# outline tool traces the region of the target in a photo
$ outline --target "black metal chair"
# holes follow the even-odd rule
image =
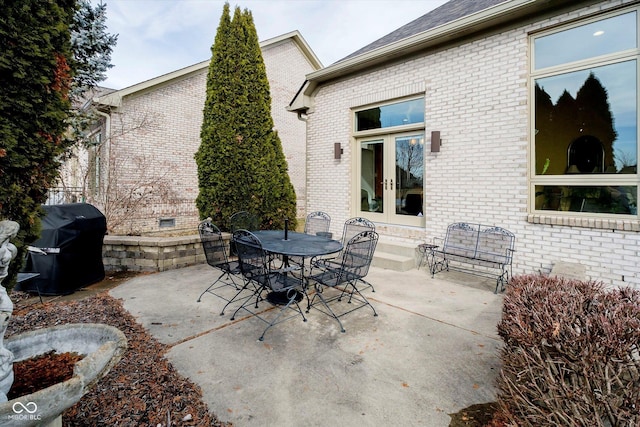
[[[331,268],[335,269],[342,265],[342,259],[345,253],[345,249],[348,242],[356,235],[365,231],[375,231],[375,224],[366,218],[358,217],[354,217],[345,221],[341,241],[344,248],[339,254],[333,257],[325,258],[318,258],[311,261],[312,267],[315,267],[323,269]],[[375,292],[373,285],[364,279],[360,279],[359,282],[363,285],[360,290],[371,288],[372,292]]]
[[[242,229],[252,231],[259,229],[259,221],[256,215],[247,211],[238,211],[231,215],[229,219],[229,229],[232,234],[236,231]],[[232,256],[236,257],[237,253],[233,239],[230,244],[230,252]]]
[[[378,316],[375,309],[357,287],[356,283],[367,275],[378,240],[378,234],[374,231],[364,231],[355,235],[349,240],[341,257],[341,263],[338,268],[328,267],[320,272],[309,277],[309,281],[315,281],[316,292],[308,303],[307,314],[311,308],[315,308],[325,314],[335,319],[340,326],[342,332],[346,332],[339,318],[362,307],[368,306],[373,310],[374,316]],[[328,288],[332,288],[333,295],[326,296],[325,292]],[[346,308],[338,310],[341,302],[346,303]]]
[[[242,229],[251,231],[259,229],[259,222],[258,217],[254,214],[247,211],[239,211],[230,216],[229,220],[230,224],[230,231],[232,234],[236,231]]]
[[[242,289],[242,279],[236,276],[241,273],[238,261],[229,261],[227,254],[227,243],[224,239],[221,232],[217,226],[211,222],[211,217],[200,223],[198,227],[201,242],[206,258],[207,263],[212,267],[220,270],[220,275],[198,297],[197,302],[200,302],[202,297],[206,293],[210,293],[228,302],[233,299],[230,298],[221,290],[225,288],[231,288],[236,290],[236,292]]]
[[[241,272],[247,281],[256,285],[254,293],[245,298],[242,303],[236,310],[231,318],[233,321],[240,310],[244,310],[267,324],[258,340],[263,341],[265,333],[274,326],[299,315],[307,322],[299,303],[306,294],[303,281],[285,272],[271,270],[267,255],[263,249],[260,240],[250,231],[241,229],[236,231],[233,236],[238,254]],[[263,299],[280,308],[274,317],[265,317],[271,310],[258,312],[258,305]],[[286,315],[287,310],[292,310],[293,314]],[[266,297],[262,296],[267,293]]]
[[[305,226],[304,230],[305,234],[316,235],[330,239],[333,236],[329,232],[331,217],[326,213],[321,211],[317,211],[308,214],[305,221]],[[302,277],[304,274],[304,266],[305,258],[297,256],[290,256],[287,263],[299,266],[302,270]]]
[[[307,234],[319,235],[323,236],[330,237],[327,233],[329,233],[330,224],[331,220],[330,216],[326,213],[321,211],[317,211],[308,214],[306,218],[304,232]]]

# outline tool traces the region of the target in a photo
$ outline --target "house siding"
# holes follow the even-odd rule
[[[170,183],[170,191],[147,198],[147,202],[127,215],[127,220],[115,231],[126,234],[142,234],[164,231],[195,230],[200,217],[194,203],[199,191],[196,167],[194,156],[200,144],[200,133],[206,93],[206,77],[209,68],[205,67],[197,71],[124,97],[121,106],[111,112],[110,176],[103,174],[103,185],[116,182],[120,188],[134,188],[146,180],[160,177]],[[306,149],[305,143],[306,125],[285,109],[308,74],[316,69],[292,39],[288,38],[262,47],[262,52],[270,85],[274,126],[280,138],[289,169],[289,175],[297,196],[297,210],[299,218],[304,216],[306,185],[305,167]],[[160,218],[175,218],[175,228],[159,228]],[[143,118],[149,122],[145,125],[139,126]],[[96,205],[102,208],[101,203],[95,200]]]
[[[352,136],[352,109],[365,105],[423,93],[425,97],[425,228],[376,224],[383,237],[417,242],[443,236],[449,223],[460,221],[502,226],[516,233],[516,253],[514,257],[514,273],[549,272],[554,264],[561,261],[584,264],[588,278],[614,285],[630,285],[640,288],[640,229],[638,222],[576,217],[542,218],[528,214],[529,111],[528,62],[530,32],[631,2],[609,1],[473,40],[432,53],[416,57],[320,86],[315,95],[315,103],[308,118],[307,210],[326,210],[332,217],[332,231],[339,234],[344,220],[356,214],[356,207],[351,204],[352,179],[358,179],[352,171],[355,140]],[[429,153],[429,135],[432,130],[441,131],[442,144],[440,153]],[[342,143],[344,153],[341,160],[333,160],[333,145],[336,141]]]

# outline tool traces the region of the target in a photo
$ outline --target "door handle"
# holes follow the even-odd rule
[[[387,179],[385,179],[383,183],[382,181],[381,184],[384,184],[385,191],[387,188]]]
[[[390,182],[390,189],[394,189],[393,184],[393,179],[391,179]]]

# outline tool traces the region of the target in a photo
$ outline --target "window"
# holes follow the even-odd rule
[[[531,81],[534,119],[532,132],[533,154],[532,192],[535,198],[535,211],[561,211],[621,215],[637,215],[638,185],[638,80],[637,11],[633,10],[532,37],[532,68]]]
[[[424,122],[424,98],[410,100],[376,107],[356,112],[356,131],[361,131],[420,123]]]

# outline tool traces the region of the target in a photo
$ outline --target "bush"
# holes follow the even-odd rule
[[[274,124],[271,112],[271,99],[268,79],[251,13],[247,9],[243,12],[237,6],[231,21],[229,4],[225,3],[212,50],[212,57],[207,78],[207,93],[201,130],[201,144],[195,156],[198,169],[199,192],[196,203],[201,219],[209,217],[223,230],[228,230],[228,220],[233,213],[247,210],[259,218],[261,229],[282,229],[287,217],[293,230],[296,225],[296,195],[288,174],[287,163],[278,134],[273,130]]]
[[[627,288],[606,290],[601,283],[559,279],[540,276],[519,276],[511,280],[505,296],[502,321],[498,324],[498,331],[505,344],[501,353],[503,368],[498,381],[498,417],[509,425],[526,426],[557,425],[570,426],[640,426],[640,291]]]

